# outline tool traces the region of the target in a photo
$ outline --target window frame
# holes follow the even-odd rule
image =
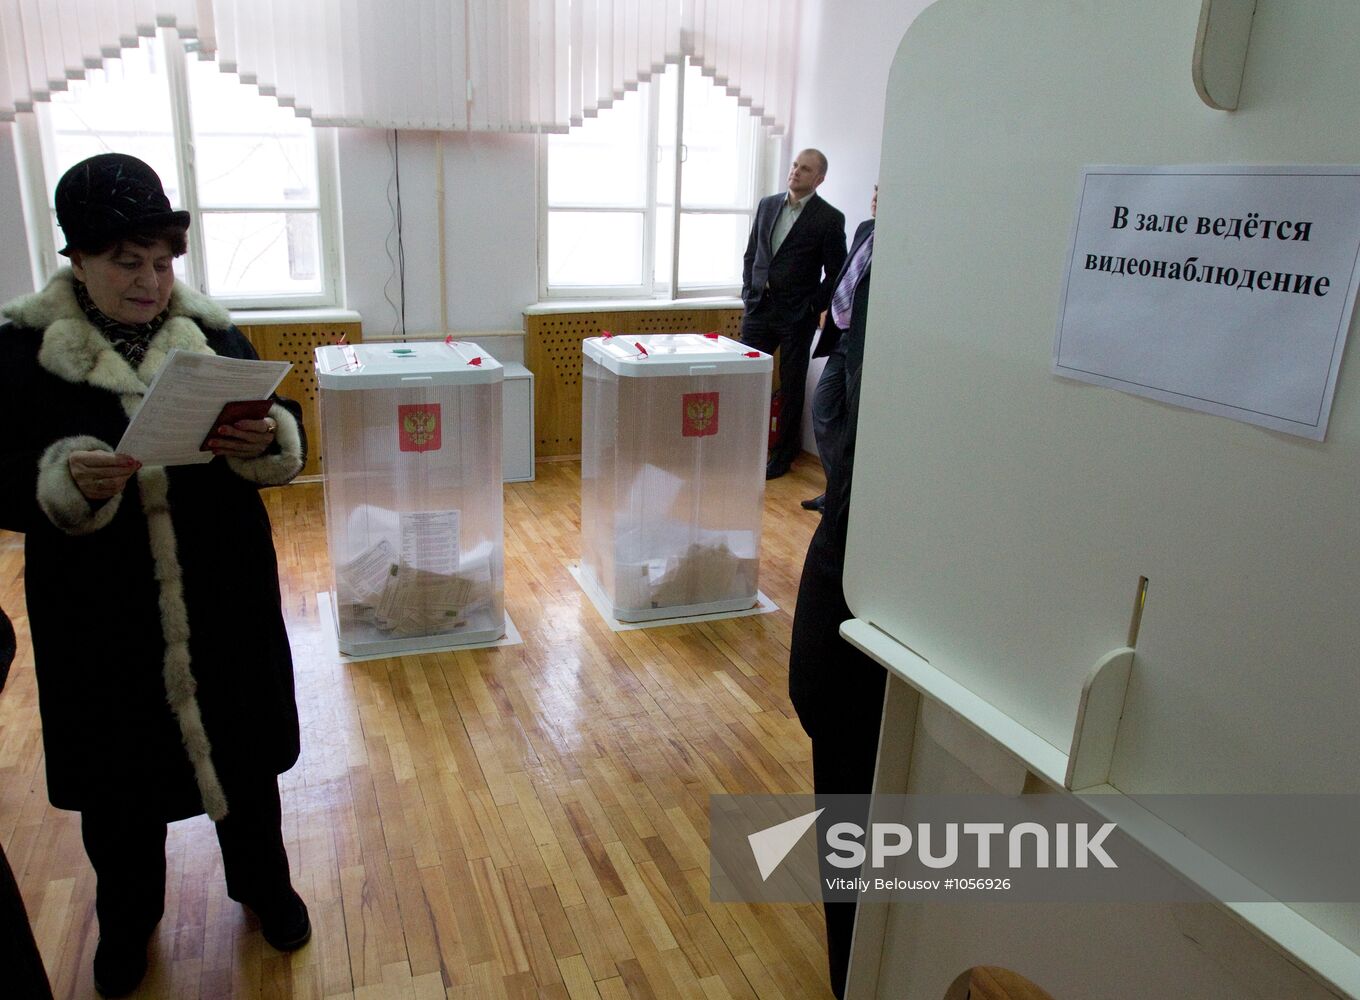
[[[342,308],[340,216],[338,206],[338,157],[335,129],[313,128],[317,176],[317,205],[304,207],[317,216],[321,288],[318,292],[234,295],[207,292],[206,250],[198,188],[186,59],[195,57],[174,30],[162,28],[157,31],[165,56],[178,185],[184,203],[175,207],[190,211],[193,221],[187,233],[188,253],[182,258],[184,269],[183,282],[230,310]],[[46,173],[47,149],[36,112],[17,116],[13,130],[31,267],[36,288],[43,288],[66,263],[56,252],[50,185]],[[280,212],[278,205],[264,206],[235,206],[222,212]]]
[[[549,135],[540,135],[538,143],[538,261],[540,301],[612,299],[645,301],[732,297],[740,295],[740,283],[727,285],[696,285],[679,287],[680,247],[682,218],[687,215],[745,216],[748,232],[767,181],[773,174],[773,164],[779,161],[786,139],[760,133],[749,164],[751,203],[741,208],[708,205],[683,208],[681,197],[686,149],[684,142],[685,86],[689,61],[687,57],[665,67],[677,66],[675,136],[671,136],[675,190],[669,193],[671,226],[671,257],[669,282],[661,283],[656,280],[656,238],[661,209],[658,205],[658,185],[663,142],[660,132],[661,74],[654,74],[647,84],[647,155],[651,163],[646,176],[646,201],[641,210],[643,217],[642,284],[615,286],[600,285],[556,286],[548,284],[549,214],[565,211],[636,214],[640,209],[629,207],[576,205],[568,203],[549,205]]]

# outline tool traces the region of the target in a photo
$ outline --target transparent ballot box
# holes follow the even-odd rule
[[[503,367],[474,343],[448,341],[323,347],[316,350],[328,542],[333,571],[332,607],[340,651],[354,655],[378,654],[495,640],[504,633],[504,546],[501,469]]]
[[[747,609],[756,603],[772,368],[770,356],[714,334],[606,336],[584,340],[582,455],[582,578],[622,621],[635,621]]]

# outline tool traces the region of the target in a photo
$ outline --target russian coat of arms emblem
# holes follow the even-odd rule
[[[718,420],[719,392],[684,394],[682,398],[683,418],[682,435],[686,437],[715,435],[718,431]]]
[[[420,404],[416,405],[398,405],[399,448],[402,452],[438,451],[442,444],[442,429],[440,415],[440,404]]]

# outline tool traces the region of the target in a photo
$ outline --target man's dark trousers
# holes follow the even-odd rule
[[[779,377],[782,400],[779,432],[767,460],[768,467],[781,472],[789,468],[801,449],[801,424],[811,343],[816,327],[816,317],[810,314],[806,319],[794,325],[773,326],[765,323],[761,315],[765,305],[763,301],[745,316],[742,326],[742,342],[771,355],[777,347],[780,352]]]
[[[840,435],[844,432],[846,387],[845,352],[839,345],[830,354],[814,391],[811,411],[813,432],[827,483],[835,477],[844,473],[836,467],[836,460],[842,450]]]

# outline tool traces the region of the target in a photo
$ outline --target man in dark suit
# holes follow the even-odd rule
[[[824,426],[818,443],[828,475],[822,520],[810,543],[801,578],[793,624],[789,665],[790,699],[811,742],[814,795],[865,795],[866,806],[858,815],[838,814],[836,818],[867,826],[867,798],[872,788],[886,680],[885,669],[839,636],[839,624],[853,616],[845,599],[843,578],[854,463],[874,228],[872,219],[858,228],[852,252],[837,279],[823,338],[830,334],[830,358],[817,390]],[[825,901],[824,906],[831,987],[837,998],[844,996],[856,907],[854,902]],[[818,818],[819,835],[824,843],[831,811]],[[827,869],[825,875],[844,876],[856,873]]]
[[[814,193],[826,176],[827,159],[819,150],[805,149],[798,154],[790,169],[787,191],[764,198],[759,203],[744,258],[742,299],[746,305],[742,325],[742,341],[770,354],[780,348],[780,382],[783,404],[777,436],[767,461],[766,478],[775,478],[787,472],[800,449],[801,419],[810,347],[818,316],[831,301],[833,277],[840,271],[846,256],[843,214]]]
[[[877,194],[876,184],[871,203],[871,219],[862,222],[856,230],[846,262],[836,279],[833,303],[812,356],[829,358],[815,389],[812,404],[812,426],[828,484],[836,473],[834,466],[840,451],[838,436],[844,432],[846,393],[846,355],[842,347],[846,342],[837,318],[848,324],[859,323],[855,340],[857,353],[855,368],[859,369],[862,358],[865,310],[860,297],[867,303]],[[801,502],[802,508],[824,512],[826,492],[819,496]],[[851,282],[845,283],[847,273],[856,272]],[[838,310],[837,293],[842,301]]]

